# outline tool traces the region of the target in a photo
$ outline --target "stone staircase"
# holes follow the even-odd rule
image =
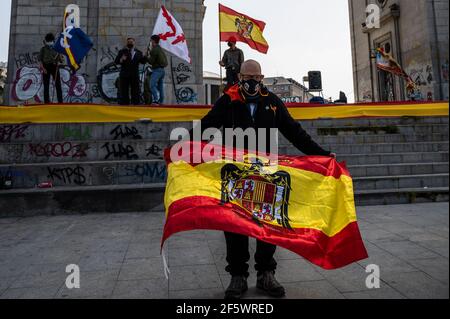
[[[0,125],[0,216],[15,216],[62,213],[115,212],[162,210],[166,173],[165,163],[161,160],[163,151],[168,145],[169,133],[176,127],[190,128],[190,123],[116,123],[104,124]],[[387,118],[303,121],[302,125],[323,147],[337,153],[339,161],[346,161],[354,179],[357,205],[397,204],[430,201],[448,201],[449,167],[448,117],[427,117],[423,118]],[[281,154],[302,155],[282,137],[279,145]],[[54,188],[42,188],[51,183]]]

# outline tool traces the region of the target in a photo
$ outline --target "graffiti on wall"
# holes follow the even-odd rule
[[[65,185],[72,185],[74,184],[80,186],[86,184],[87,180],[84,168],[80,166],[73,167],[54,168],[48,167],[48,178],[54,183],[61,183]]]
[[[176,60],[180,60],[172,57],[171,60],[172,82],[175,94],[176,99],[178,104],[187,103],[198,103],[198,95],[193,88],[188,84],[194,80],[194,75],[192,66],[184,62],[176,62]]]
[[[0,143],[7,143],[12,141],[16,139],[25,138],[26,136],[26,132],[30,126],[26,125],[3,125],[5,126],[0,126]]]
[[[29,154],[36,157],[59,158],[63,157],[80,158],[87,157],[87,151],[91,148],[86,144],[74,144],[70,142],[66,142],[64,143],[58,143],[36,144],[29,144]]]
[[[20,54],[14,59],[17,70],[25,66],[39,65],[39,52],[33,52],[31,53],[24,53]]]
[[[119,87],[119,82],[118,82],[121,69],[120,65],[116,65],[113,61],[104,66],[98,71],[97,80],[97,86],[98,92],[101,98],[110,103],[118,103]],[[148,79],[151,75],[151,70],[148,65],[142,66],[141,64],[139,73],[140,83],[141,101],[144,102],[145,100],[146,85],[148,85]]]
[[[21,102],[25,102],[29,101],[39,103],[43,102],[44,91],[43,78],[40,68],[36,66],[23,66],[17,70],[12,87],[12,98],[16,101]],[[73,75],[69,67],[60,67],[60,73],[64,102],[69,103],[86,103],[91,101],[91,97],[86,80],[84,75],[74,74]],[[53,101],[56,97],[56,91],[53,81],[51,81],[50,88],[50,96]]]

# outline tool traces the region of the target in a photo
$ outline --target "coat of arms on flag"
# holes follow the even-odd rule
[[[254,156],[239,150],[229,150],[236,157],[224,155],[230,153],[226,151],[215,158],[205,159],[199,164],[192,161],[208,147],[207,143],[185,142],[182,148],[191,152],[176,159],[171,158],[172,149],[166,150],[165,156],[168,167],[168,177],[165,198],[167,217],[162,243],[176,233],[192,230],[217,230],[244,235],[291,250],[324,269],[336,269],[368,257],[358,228],[352,178],[344,163],[338,163],[334,158],[318,156],[297,157],[293,156],[279,156],[278,165],[271,165],[270,160],[261,156]]]
[[[266,221],[271,222],[276,221],[277,224],[286,228],[291,228],[288,216],[288,206],[290,190],[290,175],[286,172],[281,171],[274,174],[265,173],[263,164],[258,161],[246,169],[240,169],[236,165],[230,164],[224,166],[222,170],[222,204],[233,202],[258,221]]]
[[[219,3],[220,41],[227,42],[233,37],[240,42],[246,43],[253,49],[265,54],[268,52],[269,46],[263,35],[266,24],[262,21],[257,20],[246,15],[233,10]]]

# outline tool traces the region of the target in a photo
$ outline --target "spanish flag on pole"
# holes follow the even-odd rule
[[[220,41],[227,42],[233,37],[238,41],[246,43],[253,49],[265,54],[268,52],[269,46],[263,35],[266,24],[263,22],[252,18],[244,14],[235,11],[223,5],[219,4],[219,12],[220,34]]]
[[[246,235],[291,250],[324,269],[336,269],[368,257],[358,226],[354,199],[352,179],[345,165],[337,163],[333,158],[320,156],[300,157],[285,156],[279,157],[278,165],[270,165],[270,160],[233,149],[230,157],[228,149],[211,157],[211,145],[193,142],[185,142],[183,155],[175,160],[170,160],[179,150],[166,150],[165,155],[168,167],[168,178],[165,199],[167,217],[162,244],[172,235],[180,232],[194,230],[217,230]],[[191,161],[204,153],[208,154],[209,159],[202,159],[200,164],[195,164]]]

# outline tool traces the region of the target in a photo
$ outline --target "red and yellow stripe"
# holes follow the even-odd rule
[[[0,107],[0,124],[10,124],[33,123],[41,124],[54,123],[102,123],[119,122],[124,123],[137,121],[141,119],[151,119],[155,122],[182,122],[200,120],[211,110],[211,106],[205,105],[172,105],[156,107],[132,107],[92,104],[52,104],[50,105],[36,105],[24,107]],[[402,102],[398,103],[374,103],[364,104],[330,105],[295,104],[288,105],[289,112],[295,120],[313,120],[324,118],[341,119],[345,118],[382,117],[400,117],[409,116],[413,117],[436,116],[449,116],[449,102],[431,102],[421,103]]]
[[[270,168],[273,172],[282,171],[287,172],[291,177],[291,190],[288,208],[291,230],[279,226],[276,221],[265,221],[260,225],[255,223],[251,214],[236,203],[220,204],[222,187],[221,172],[224,165],[232,163],[241,169],[250,165],[226,160],[207,162],[195,165],[185,161],[171,162],[166,151],[166,157],[168,164],[168,177],[165,201],[167,212],[167,221],[164,232],[163,243],[172,235],[179,232],[200,229],[218,230],[242,234],[289,249],[325,269],[336,269],[368,257],[358,229],[352,179],[345,165],[337,163],[334,159],[326,157],[281,157],[278,166]],[[197,148],[192,147],[192,153]]]

